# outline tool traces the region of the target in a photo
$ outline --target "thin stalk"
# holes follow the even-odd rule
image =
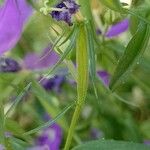
[[[79,31],[79,35],[77,39],[76,53],[77,63],[77,97],[76,107],[72,118],[71,123],[68,134],[64,150],[69,150],[72,140],[73,135],[75,130],[76,125],[78,121],[82,108],[84,104],[87,92],[88,82],[88,59],[87,42],[86,35],[85,24],[83,23],[82,22],[79,26],[80,30]]]
[[[2,100],[0,100],[0,144],[3,144],[3,146],[5,142],[4,129],[4,109]]]

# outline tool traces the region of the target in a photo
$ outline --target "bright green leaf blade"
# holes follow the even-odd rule
[[[53,119],[49,121],[38,127],[23,134],[25,136],[33,134],[39,131],[52,125],[59,119],[70,109],[74,106],[74,103],[72,103],[72,104],[66,107]]]
[[[148,25],[142,22],[140,24],[136,33],[130,41],[126,48],[126,49],[123,55],[120,59],[110,83],[110,88],[113,89],[118,85],[123,78],[131,69],[132,66],[136,64],[138,60],[142,55],[144,51],[146,46],[148,43],[150,33],[150,29]]]
[[[99,1],[107,7],[115,11],[121,11],[122,9],[121,4],[119,0],[101,0]]]
[[[130,142],[117,141],[111,140],[100,140],[96,141],[88,142],[87,143],[80,145],[72,149],[73,150],[149,150],[150,148],[147,146],[143,144],[141,144]]]

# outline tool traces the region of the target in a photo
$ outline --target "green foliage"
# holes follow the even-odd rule
[[[95,150],[149,150],[149,147],[142,144],[141,144],[130,142],[117,141],[109,140],[111,141],[107,140],[109,141],[105,140],[100,140],[98,141],[94,141],[88,142],[84,144],[78,146],[72,149],[73,150],[92,150],[90,149]]]
[[[121,79],[123,83],[123,78],[126,73],[130,73],[131,70],[132,72],[132,66],[138,63],[139,59],[143,54],[148,43],[149,38],[150,30],[148,25],[142,22],[141,22],[138,27],[137,31],[130,41],[126,48],[126,49],[123,55],[120,59],[118,64],[116,68],[113,76],[111,80],[110,87],[112,89],[116,86],[117,82],[119,82]]]

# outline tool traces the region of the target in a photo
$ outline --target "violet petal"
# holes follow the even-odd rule
[[[41,56],[40,56],[35,53],[30,53],[25,56],[24,61],[24,65],[26,69],[33,70],[38,70],[45,69],[55,64],[59,59],[59,58],[58,54],[49,47],[47,48],[42,52]]]
[[[23,29],[23,25],[27,18],[28,15],[29,17],[29,11],[28,13],[29,7],[26,1],[25,0],[19,1],[21,0],[6,0],[6,1],[0,9],[0,55],[1,55],[5,52],[13,48],[16,44],[20,38]]]
[[[97,71],[97,73],[101,80],[103,81],[104,85],[108,87],[109,85],[110,80],[110,76],[107,71]]]
[[[114,25],[112,25],[106,33],[105,36],[109,38],[111,38],[117,36],[122,33],[126,31],[129,27],[129,19],[125,19],[120,22]]]

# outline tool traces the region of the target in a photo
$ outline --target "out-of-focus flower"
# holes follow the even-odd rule
[[[12,133],[10,132],[5,132],[5,137],[8,138],[12,137]]]
[[[43,89],[49,90],[53,90],[57,92],[61,92],[60,91],[61,88],[60,88],[64,81],[65,81],[65,77],[63,76],[59,76],[57,75],[49,79],[45,78],[42,80],[40,84],[45,88]]]
[[[144,140],[144,144],[147,145],[149,145],[150,147],[150,140]]]
[[[14,59],[2,57],[0,59],[0,72],[17,72],[21,70],[21,68],[17,61],[14,60]]]
[[[90,134],[91,138],[95,140],[98,139],[102,138],[104,136],[103,132],[96,128],[92,128],[90,132]]]
[[[49,67],[53,66],[59,59],[59,57],[57,53],[50,48],[52,47],[49,47],[45,49],[44,50],[41,55],[41,56],[38,55],[34,53],[27,54],[25,57],[24,62],[24,68],[31,70],[40,70],[47,69]],[[57,92],[60,92],[60,88],[62,84],[65,80],[65,77],[62,75],[55,75],[54,77],[50,78],[44,78],[40,77],[39,82],[40,80],[40,83],[43,87],[45,90],[53,90]]]
[[[57,8],[61,9],[57,11],[53,11],[49,14],[51,14],[52,18],[56,19],[58,21],[65,21],[68,25],[72,25],[72,21],[71,19],[73,14],[74,14],[78,11],[79,7],[78,3],[77,5],[75,1],[76,0],[63,0],[58,4],[56,5],[56,9]]]
[[[43,130],[37,138],[36,137],[35,144],[36,146],[28,150],[37,150],[41,148],[41,150],[58,150],[60,149],[60,145],[62,140],[62,131],[61,127],[57,124],[56,123],[51,126]],[[47,119],[48,121],[49,117],[47,114],[45,117],[46,121]]]
[[[42,70],[52,66],[53,65],[59,60],[59,56],[58,55],[55,51],[51,50],[51,47],[49,47],[45,49],[44,50],[41,55],[37,55],[36,53],[30,53],[25,56],[24,61],[24,66],[26,69],[33,70]]]
[[[6,0],[2,7],[0,9],[0,55],[1,55],[5,52],[13,48],[16,44],[20,38],[21,34],[23,30],[23,26],[25,22],[26,22],[28,17],[31,13],[32,9],[30,8],[32,7],[27,4],[26,0]]]
[[[4,146],[0,144],[0,150],[5,150],[5,147]]]
[[[104,71],[97,71],[97,73],[100,78],[104,84],[104,85],[108,87],[109,86],[110,76],[107,71],[102,70]]]
[[[49,145],[46,145],[42,146],[37,146],[30,148],[26,149],[29,150],[50,150],[48,146]]]
[[[120,34],[126,31],[129,27],[129,19],[126,19],[122,20],[123,21],[117,23],[117,24],[112,25],[108,30],[105,35],[107,38],[112,38],[119,35]]]

